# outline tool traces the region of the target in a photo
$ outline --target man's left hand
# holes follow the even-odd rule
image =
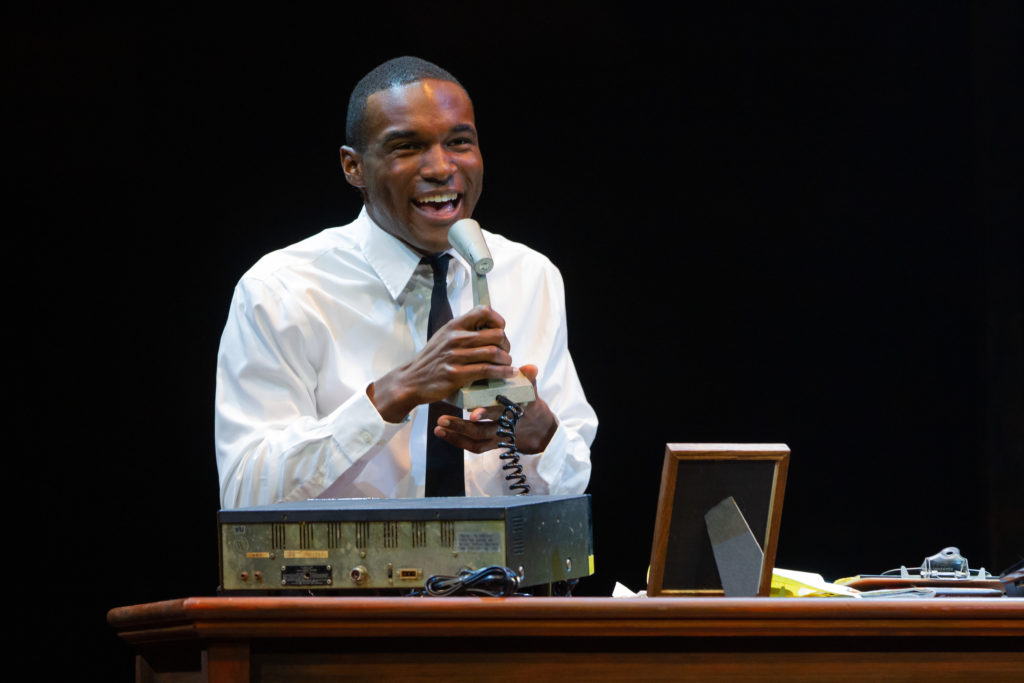
[[[502,438],[497,435],[498,420],[505,408],[499,405],[487,408],[477,408],[470,413],[468,420],[443,415],[433,429],[435,435],[460,448],[478,453],[497,448]],[[536,400],[524,407],[524,413],[515,427],[515,440],[517,451],[526,454],[540,453],[546,448],[557,428],[556,418],[544,400],[538,394]],[[537,365],[524,365],[520,369],[533,385],[536,394]]]

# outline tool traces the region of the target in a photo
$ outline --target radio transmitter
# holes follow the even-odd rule
[[[595,572],[590,496],[530,496],[393,499],[319,499],[218,511],[221,592],[282,594],[315,592],[400,593],[422,589],[430,576],[452,575],[496,565],[507,567],[519,577],[519,586],[546,586],[587,576]]]

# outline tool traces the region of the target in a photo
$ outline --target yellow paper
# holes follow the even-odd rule
[[[773,568],[770,597],[847,597],[860,598],[860,591],[849,587],[827,582],[818,574],[777,568]]]

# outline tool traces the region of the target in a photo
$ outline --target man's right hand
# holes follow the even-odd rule
[[[426,404],[446,398],[460,388],[480,379],[489,378],[509,378],[515,373],[511,366],[510,345],[504,333],[505,320],[488,306],[477,306],[465,314],[450,321],[438,330],[418,355],[409,363],[393,370],[370,385],[367,390],[368,395],[382,417],[388,422],[397,423],[418,405]]]

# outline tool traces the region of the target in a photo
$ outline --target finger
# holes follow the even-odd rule
[[[474,423],[452,416],[442,416],[433,430],[435,435],[458,447],[478,453],[495,448],[497,444],[497,426],[493,423]]]
[[[536,380],[539,373],[539,369],[536,365],[528,364],[520,367],[519,369],[535,387],[536,389]]]
[[[454,366],[492,365],[509,367],[511,370],[511,356],[505,350],[495,346],[484,346],[480,347],[458,348],[450,349],[445,361]],[[515,373],[510,371],[510,375]]]
[[[448,396],[452,392],[469,385],[480,380],[506,380],[514,376],[514,370],[508,365],[499,365],[486,363],[462,364],[446,364],[444,368],[436,374],[436,389],[427,397],[431,401]]]
[[[458,318],[453,320],[459,328],[468,330],[493,329],[503,330],[505,326],[505,322],[504,318],[490,307],[481,305],[475,307]]]
[[[496,346],[507,352],[510,352],[510,342],[502,329],[494,329],[488,328],[470,331],[456,328],[451,330],[450,341],[454,346],[466,348],[485,346]]]
[[[499,406],[491,406],[489,407],[479,407],[475,409],[470,413],[469,418],[470,422],[477,422],[489,420],[494,421],[500,417],[503,411],[503,407]]]

